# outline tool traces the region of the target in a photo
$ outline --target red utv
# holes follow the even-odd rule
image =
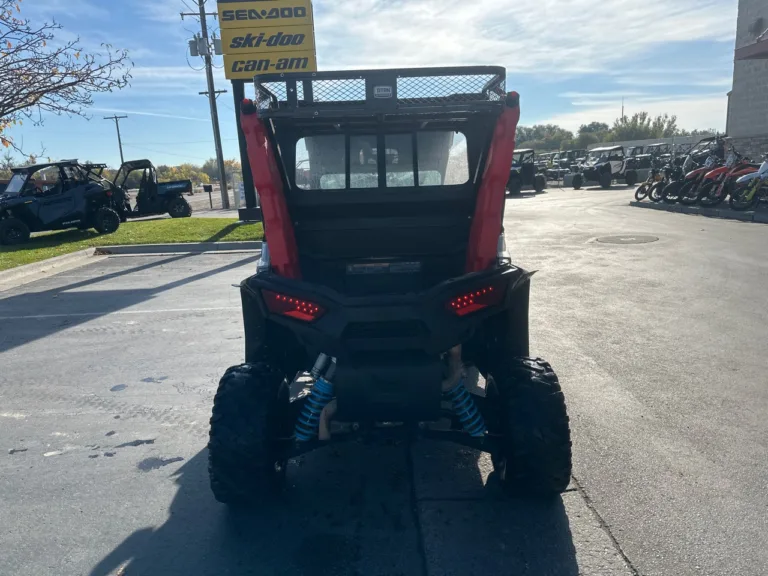
[[[266,499],[284,481],[287,461],[307,452],[362,436],[371,439],[395,435],[444,439],[490,453],[502,485],[511,492],[554,496],[568,487],[571,470],[571,442],[565,401],[556,375],[546,361],[529,357],[528,303],[531,273],[513,265],[505,248],[502,221],[520,111],[518,94],[506,92],[504,68],[468,67],[259,76],[256,80],[256,100],[243,102],[241,116],[251,167],[262,204],[266,241],[257,273],[241,283],[247,363],[229,369],[220,382],[210,423],[209,466],[211,487],[218,501],[236,505]],[[470,388],[470,374],[479,372],[486,385]]]

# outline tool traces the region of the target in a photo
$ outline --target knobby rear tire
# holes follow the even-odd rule
[[[493,462],[504,490],[511,495],[522,495],[540,497],[554,497],[565,491],[570,483],[572,468],[572,447],[568,415],[564,396],[557,377],[549,364],[541,359],[521,358],[505,358],[491,373],[490,394],[495,397],[490,405],[494,413],[489,415],[489,426],[502,437],[500,452],[493,455]]]
[[[284,484],[286,463],[279,453],[277,439],[292,436],[293,423],[290,417],[290,401],[284,375],[265,362],[238,366],[229,369],[222,378],[214,400],[208,448],[210,485],[216,499],[222,503],[238,506],[247,506],[270,501]]]

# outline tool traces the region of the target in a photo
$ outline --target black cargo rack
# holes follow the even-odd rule
[[[321,118],[397,114],[444,114],[493,112],[501,109],[506,97],[506,73],[503,67],[454,67],[342,71],[261,75],[255,78],[256,104],[260,117]]]

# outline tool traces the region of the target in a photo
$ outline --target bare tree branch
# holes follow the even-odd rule
[[[130,84],[132,63],[126,50],[118,50],[107,44],[102,44],[101,52],[86,53],[80,45],[80,39],[59,43],[54,36],[62,27],[54,21],[33,24],[21,16],[21,0],[0,0],[0,145],[20,151],[21,145],[14,143],[8,132],[11,127],[22,125],[25,119],[36,125],[43,124],[43,113],[85,117],[87,108],[93,104],[93,95],[122,89]]]

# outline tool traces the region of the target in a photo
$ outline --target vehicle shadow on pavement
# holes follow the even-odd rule
[[[226,226],[218,232],[207,239],[203,242],[211,243],[216,242],[227,236],[232,232],[244,224],[241,222],[236,222]]]
[[[425,459],[402,442],[383,445],[348,444],[312,453],[290,464],[288,489],[275,501],[251,511],[234,512],[215,502],[208,487],[206,450],[201,451],[172,477],[179,487],[164,525],[135,531],[92,569],[90,576],[135,575],[340,576],[391,576],[516,574],[578,576],[576,559],[566,511],[560,499],[548,504],[501,499],[493,482],[484,488],[482,473],[475,454],[451,446]],[[430,486],[436,472],[450,468],[452,473],[430,494]]]
[[[194,258],[195,254],[184,254],[129,268],[41,291],[23,293],[0,299],[0,353],[46,337],[58,332],[150,300],[161,293],[255,262],[260,256],[248,256],[222,266],[157,286],[145,288],[108,289],[100,290],[83,289],[135,273],[144,272],[189,258]]]
[[[580,189],[587,191],[602,191],[607,192],[616,191],[635,190],[638,186],[632,186],[632,187],[624,185],[613,185],[609,188],[604,188],[598,185],[592,186],[585,186]]]

